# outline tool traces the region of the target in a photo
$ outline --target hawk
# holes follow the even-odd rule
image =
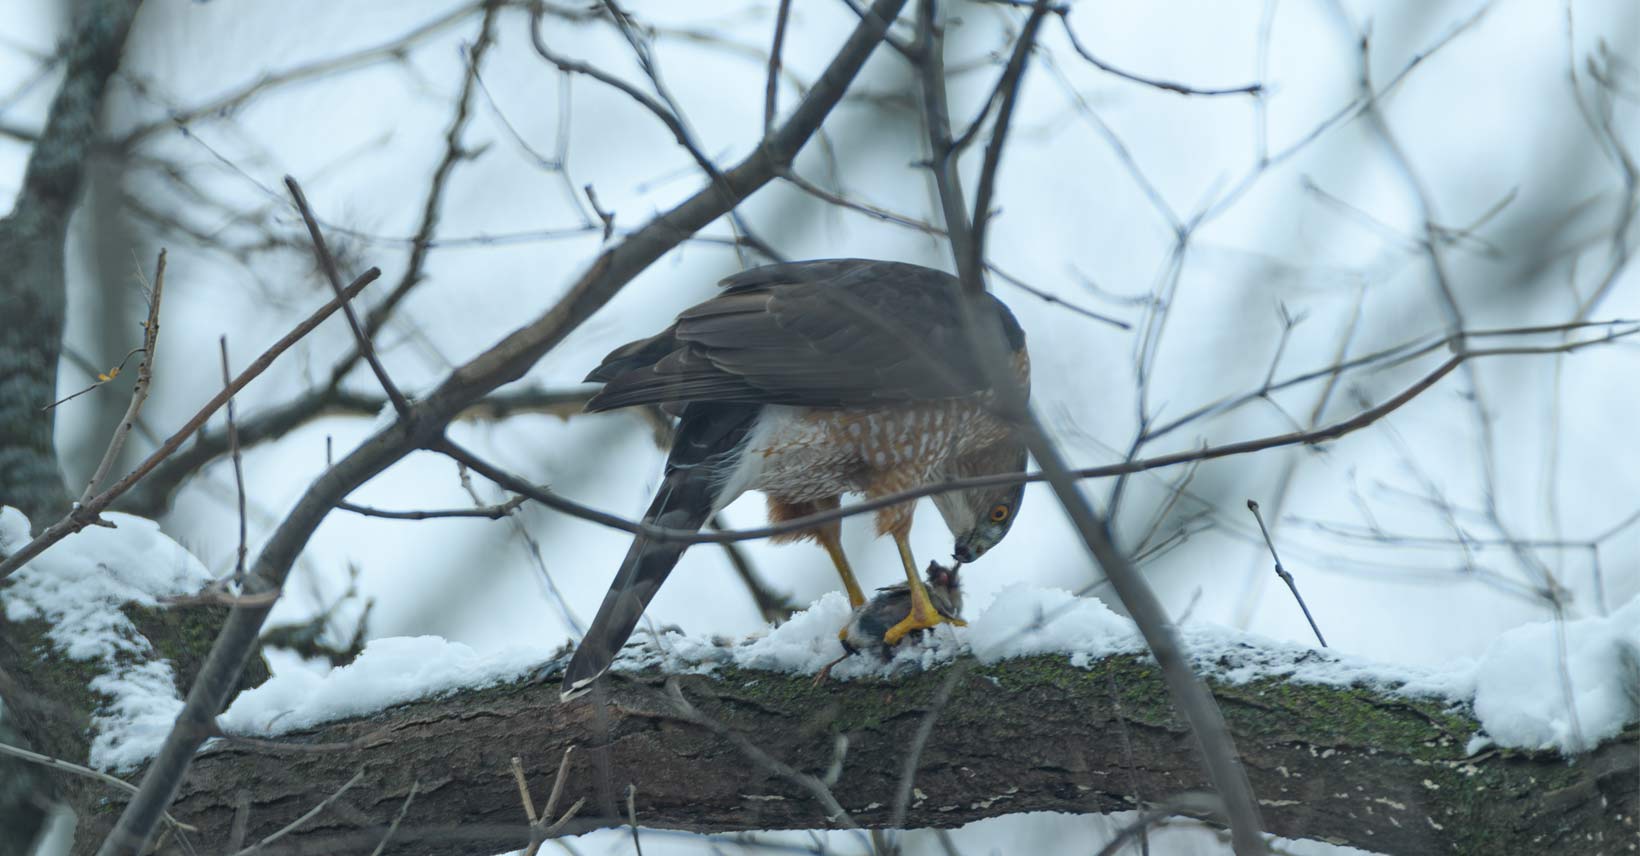
[[[605,385],[585,406],[590,413],[637,405],[658,405],[679,419],[663,480],[643,521],[669,529],[693,531],[748,489],[764,492],[773,524],[837,508],[843,493],[877,497],[964,477],[1024,472],[1027,449],[993,409],[987,373],[966,332],[960,281],[947,273],[911,264],[861,259],[830,259],[778,264],[751,269],[725,279],[720,294],[686,310],[664,331],[613,350],[586,379]],[[688,544],[648,539],[639,534],[563,676],[564,697],[572,697],[606,671]],[[1005,536],[1019,512],[1023,483],[942,493],[932,497],[954,539],[954,559],[973,562]],[[904,502],[876,511],[877,535],[891,535],[899,550],[910,592],[908,615],[885,632],[890,646],[910,632],[961,620],[936,610],[914,561],[908,540],[915,502]],[[1023,330],[1005,305],[987,294],[969,323],[999,326],[1014,376],[1028,391],[1029,363]],[[854,608],[866,602],[840,544],[840,524],[835,521],[773,539],[778,542],[811,539],[827,550]]]

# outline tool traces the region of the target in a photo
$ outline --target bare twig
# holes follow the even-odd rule
[[[769,59],[765,90],[763,132],[766,137],[772,130],[777,109],[778,83],[782,65],[782,51],[791,10],[791,0],[781,0],[776,15],[776,24]]]
[[[320,814],[362,778],[365,771],[361,767],[355,775],[331,794],[308,811],[287,825],[263,838],[256,843],[233,854],[233,856],[248,856],[259,851],[288,834],[298,829]]]
[[[128,793],[135,794],[138,790],[137,786],[111,775],[82,765],[41,754],[4,742],[0,742],[0,755],[8,755],[48,767],[99,781]],[[168,812],[163,815],[163,820],[172,827],[191,832],[198,830],[194,826],[182,823]]]
[[[1105,72],[1130,81],[1177,94],[1190,96],[1261,95],[1265,90],[1261,81],[1233,87],[1215,88],[1199,88],[1175,82],[1158,79],[1126,71],[1106,63],[1090,52],[1078,38],[1069,20],[1070,9],[1065,7],[1050,10],[1059,16],[1064,30],[1073,49],[1088,63]]]
[[[404,801],[376,848],[372,851],[371,856],[381,856],[394,834],[398,829],[406,815],[419,789],[419,779],[414,779]]]
[[[551,791],[541,813],[543,817],[549,818],[553,816],[559,803],[567,781],[571,756],[576,747],[572,745],[565,749]]]
[[[627,815],[634,849],[636,856],[642,856],[642,849],[639,834],[635,801],[637,789],[635,784],[629,783],[627,787],[626,800]]]
[[[391,290],[366,313],[363,336],[359,338],[359,347],[333,367],[329,385],[336,388],[361,357],[370,358],[368,339],[376,335],[391,317],[397,307],[424,279],[425,264],[440,222],[444,195],[455,165],[473,156],[463,145],[462,138],[470,120],[473,95],[480,89],[479,70],[488,49],[492,46],[495,21],[502,4],[499,0],[482,0],[483,14],[476,39],[467,51],[467,66],[453,117],[446,131],[444,151],[429,183],[417,231],[410,240],[411,252],[403,274]],[[534,4],[538,15],[544,7],[540,4]]]
[[[686,698],[675,676],[666,681],[666,693],[679,713],[687,720],[702,726],[727,740],[751,761],[807,791],[817,799],[825,809],[827,819],[850,830],[859,828],[849,813],[839,803],[829,787],[819,778],[796,769],[772,757],[745,737],[717,720],[700,712]]]
[[[104,455],[79,498],[80,506],[90,502],[99,484],[105,479],[116,462],[150,392],[159,328],[159,315],[162,301],[166,263],[166,251],[162,248],[158,255],[153,284],[149,296],[149,313],[143,325],[144,331],[142,350],[143,356],[137,365],[138,376],[133,387],[131,400],[112,437]]]
[[[602,208],[593,185],[589,183],[583,187],[588,202],[596,215],[603,225],[602,237],[605,242],[609,241],[614,231],[615,213]]]
[[[1247,499],[1247,506],[1257,522],[1266,544],[1271,553],[1276,573],[1288,587],[1298,604],[1322,648],[1328,647],[1324,637],[1296,586],[1293,576],[1284,567],[1260,512],[1260,506],[1255,500]]]
[[[275,88],[388,61],[395,61],[404,57],[410,48],[462,22],[482,8],[485,2],[470,2],[394,38],[364,49],[258,76],[256,80],[213,100],[195,107],[169,111],[164,119],[138,126],[118,141],[118,149],[130,151],[137,142],[163,130],[188,125],[204,117],[230,115],[253,98]]]
[[[443,518],[476,518],[501,519],[509,515],[525,502],[528,498],[523,496],[516,496],[503,503],[468,509],[455,509],[396,511],[380,509],[347,502],[336,503],[337,509],[364,516],[386,519],[414,521]]]
[[[1223,818],[1225,813],[1223,801],[1211,794],[1194,794],[1187,793],[1176,795],[1163,802],[1159,807],[1141,811],[1136,819],[1125,826],[1100,849],[1095,856],[1116,856],[1129,841],[1136,837],[1143,838],[1149,827],[1164,824],[1169,818],[1181,815],[1195,817]]]
[[[351,392],[340,388],[324,388],[311,391],[238,421],[238,438],[242,449],[277,439],[316,419],[330,415],[376,416],[389,404],[384,396]],[[157,514],[177,488],[192,474],[230,451],[225,431],[198,431],[192,443],[164,461],[135,490],[125,503],[141,513]],[[499,420],[518,413],[540,413],[566,418],[579,413],[591,393],[578,389],[556,390],[526,388],[493,395],[473,403],[454,418]]]
[[[538,822],[538,816],[535,809],[533,798],[530,792],[521,759],[517,756],[512,756],[510,760],[511,771],[519,791],[519,795],[529,823],[533,826]]]
[[[530,842],[523,856],[536,856],[542,844],[561,830],[577,815],[585,802],[584,798],[575,803],[560,817],[553,819],[567,778],[569,761],[575,746],[565,748],[551,792],[540,813],[536,812],[524,772],[521,760],[516,756],[511,759],[512,769],[529,823]]]
[[[119,364],[104,372],[88,363],[84,358],[65,346],[62,354],[88,374],[96,378],[96,382],[87,387],[41,407],[42,411],[50,410],[93,391],[116,379],[133,355],[144,352],[141,346],[128,351]]]
[[[238,520],[238,540],[234,576],[236,582],[242,583],[245,574],[247,553],[247,529],[246,496],[241,455],[236,424],[234,401],[230,395],[226,405],[227,432],[236,488]],[[225,388],[231,384],[226,336],[219,337],[223,384]]]
[[[333,299],[295,327],[242,371],[229,386],[216,395],[129,474],[89,501],[82,503],[67,515],[0,563],[0,580],[4,578],[60,540],[97,520],[99,514],[172,454],[236,393],[268,368],[275,359],[308,334],[353,296],[380,276],[380,270],[371,267],[344,290],[344,298]]]
[[[935,693],[928,710],[918,728],[908,749],[901,775],[896,791],[891,826],[896,827],[902,826],[911,802],[914,789],[916,774],[923,752],[933,732],[936,722],[948,704],[959,682],[966,677],[973,661],[966,660],[952,667]]]
[[[770,588],[767,582],[763,580],[751,563],[750,557],[733,542],[721,544],[730,565],[747,589],[761,617],[772,625],[788,620],[801,606],[793,603],[789,594],[778,592]],[[708,527],[716,531],[728,531],[719,515],[713,515],[708,522]]]
[[[409,404],[389,375],[376,354],[369,334],[362,325],[350,302],[346,299],[336,261],[326,244],[319,226],[300,186],[293,176],[286,176],[284,181],[306,225],[321,267],[328,281],[342,303],[342,309],[356,340],[359,352],[367,362],[397,413],[402,417],[409,411]]]

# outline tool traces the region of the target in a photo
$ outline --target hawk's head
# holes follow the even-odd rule
[[[953,556],[959,563],[973,562],[1002,540],[1008,532],[1017,516],[1024,489],[1024,483],[954,491],[935,495],[933,499],[955,540]],[[961,460],[952,476],[959,478],[1010,473],[1024,473],[1027,461],[1026,447],[1019,439],[1009,438]]]

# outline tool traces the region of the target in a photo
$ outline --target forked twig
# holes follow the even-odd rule
[[[567,779],[570,758],[575,749],[573,745],[565,749],[549,796],[539,814],[535,809],[521,759],[516,756],[511,757],[511,768],[529,824],[530,832],[530,843],[524,852],[525,856],[536,856],[542,844],[561,830],[568,822],[574,818],[585,804],[585,798],[578,800],[557,819],[553,819]]]
[[[159,315],[162,299],[167,253],[162,248],[158,255],[154,280],[149,299],[149,311],[144,327],[144,340],[141,350],[143,355],[137,367],[138,374],[127,410],[121,419],[100,462],[79,498],[80,506],[90,502],[98,485],[105,479],[116,462],[150,392],[152,380],[152,371],[159,330]]]

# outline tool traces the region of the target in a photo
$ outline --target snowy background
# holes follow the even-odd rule
[[[1446,334],[1450,323],[1423,241],[1424,206],[1441,231],[1440,256],[1467,329],[1640,317],[1640,287],[1619,264],[1634,237],[1623,149],[1637,134],[1639,7],[1627,2],[1168,3],[1074,5],[1067,19],[1088,51],[1122,69],[1206,89],[1262,82],[1268,95],[1181,96],[1119,79],[1086,63],[1051,19],[1027,81],[1003,170],[989,250],[996,267],[1041,291],[1135,324],[1123,332],[992,278],[1031,338],[1035,401],[1073,461],[1087,466],[1120,460],[1133,445],[1142,399],[1152,427],[1341,359]],[[1608,623],[1640,594],[1634,344],[1622,342],[1565,356],[1493,357],[1452,375],[1377,426],[1322,446],[1203,463],[1175,499],[1184,467],[1133,478],[1122,490],[1116,523],[1127,548],[1153,548],[1143,570],[1176,617],[1304,644],[1310,630],[1277,579],[1244,500],[1256,497],[1329,642],[1347,656],[1423,670],[1482,656],[1511,630],[1557,617]],[[326,294],[279,179],[296,175],[352,268],[382,267],[378,297],[403,276],[479,19],[453,2],[239,3],[148,0],[134,28],[107,117],[110,136],[142,132],[134,158],[98,168],[70,242],[70,344],[59,392],[77,391],[137,343],[138,278],[161,245],[170,249],[164,333],[146,427],[164,436],[217,389],[216,338],[225,334],[240,364],[286,330]],[[663,126],[624,97],[583,78],[567,83],[530,48],[526,12],[503,12],[463,144],[477,155],[454,166],[422,281],[377,341],[394,378],[412,392],[551,305],[601,242],[582,185],[628,229],[697,189],[700,174]],[[336,604],[355,579],[360,594],[332,610],[338,642],[371,598],[371,638],[439,636],[484,659],[560,645],[593,613],[628,541],[621,533],[527,506],[515,521],[392,522],[333,513],[311,542],[272,621],[297,622]],[[707,152],[725,163],[746,154],[761,129],[766,56],[775,2],[626,4],[655,31],[656,59]],[[663,457],[643,419],[621,414],[462,422],[453,436],[495,461],[587,504],[633,517],[647,504]],[[933,217],[912,79],[904,62],[881,50],[797,167],[809,182],[922,222]],[[661,260],[531,371],[527,387],[570,390],[609,347],[654,330],[747,262],[725,241],[694,240]],[[1445,359],[1443,350],[1407,364],[1299,385],[1186,424],[1144,445],[1140,457],[1329,424],[1393,395]],[[778,182],[741,206],[745,224],[789,258],[866,255],[950,267],[947,249],[922,231],[841,209]],[[43,62],[62,32],[65,3],[11,0],[0,30],[0,197],[15,193],[29,145],[6,131],[38,128],[58,78]],[[1010,537],[964,575],[970,617],[1017,583],[1084,591],[1099,577],[1049,493],[1033,485]],[[252,551],[325,464],[369,433],[371,417],[321,417],[245,455]],[[648,614],[695,636],[749,634],[764,623],[719,549],[691,550]],[[947,48],[955,120],[976,116],[1023,14],[999,4],[954,4]],[[159,522],[215,575],[232,568],[237,536],[231,468],[220,461],[187,482]],[[1122,819],[1030,817],[980,822],[956,838],[966,852],[1096,846]],[[239,397],[242,421],[325,382],[351,335],[330,322]],[[854,23],[842,2],[796,1],[780,104],[788,109]],[[353,502],[398,509],[470,505],[447,459],[411,456],[353,495]],[[72,483],[84,481],[126,399],[116,383],[61,410],[58,440]],[[836,586],[823,551],[745,544],[758,574],[803,606]],[[547,44],[641,83],[630,49],[612,26],[546,18]],[[224,110],[214,105],[265,77],[388,44],[432,21],[440,24],[404,51],[266,87]],[[893,548],[858,519],[845,525],[845,545],[868,586],[900,576]],[[939,516],[925,502],[912,537],[920,558],[950,550]],[[1411,167],[1401,168],[1372,117],[1347,111],[1366,74],[1388,131]],[[654,852],[700,853],[727,843],[654,833]],[[1221,853],[1212,835],[1174,829],[1173,853]],[[729,508],[731,526],[762,522],[760,497]],[[582,852],[629,852],[627,837],[592,835]],[[1507,636],[1523,650],[1554,646],[1547,628]],[[369,372],[354,371],[344,386],[374,394]],[[1108,503],[1112,483],[1089,482],[1089,495]],[[1558,333],[1508,344],[1556,345]]]

